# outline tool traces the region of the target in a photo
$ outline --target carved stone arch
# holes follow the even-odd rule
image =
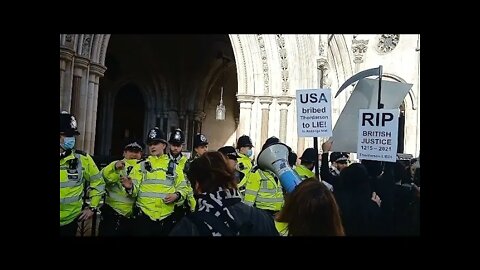
[[[105,64],[106,53],[109,42],[109,40],[111,36],[111,34],[105,34],[103,37],[102,43],[101,43],[99,59],[99,63],[104,66]]]
[[[248,34],[250,35],[236,35],[236,38],[232,38],[232,35],[229,36],[232,44],[232,48],[234,53],[237,68],[238,94],[245,95],[255,95],[255,80],[254,75],[257,70],[261,68],[261,64],[257,64],[257,62],[261,63],[261,59],[257,58],[257,52],[259,56],[258,44],[256,39],[256,35]],[[240,59],[236,57],[240,55]],[[260,95],[264,93],[258,93]]]
[[[93,36],[93,41],[92,45],[90,58],[93,63],[99,63],[99,56],[101,48],[101,44],[103,40],[103,34],[97,34]]]
[[[329,39],[330,44],[328,47],[329,57],[330,61],[329,65],[333,70],[335,74],[334,78],[330,77],[330,80],[334,79],[339,87],[346,79],[347,79],[353,75],[353,62],[350,56],[349,49],[347,43],[343,34],[338,35],[334,34],[330,41]]]
[[[229,34],[229,38],[231,42],[236,64],[237,74],[238,90],[237,94],[247,94],[248,88],[247,84],[248,82],[247,73],[246,58],[246,54],[245,50],[244,45],[241,40],[240,35]]]

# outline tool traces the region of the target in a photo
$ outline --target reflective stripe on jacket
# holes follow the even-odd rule
[[[244,175],[244,176],[241,180],[238,185],[239,188],[245,185],[248,175],[250,172],[253,166],[252,162],[249,157],[241,153],[237,153],[240,157],[241,158],[237,158],[238,166],[239,168],[243,168],[244,169],[240,170]]]
[[[314,177],[315,176],[314,172],[307,168],[303,165],[299,165],[294,168],[296,169],[294,169],[301,178],[302,181],[308,178]]]
[[[246,182],[246,186],[245,195],[243,199],[244,203],[262,209],[268,210],[279,211],[282,207],[284,203],[284,198],[281,183],[275,179],[272,173],[258,169],[255,173],[252,172],[250,173]]]
[[[159,157],[155,156],[150,156],[145,160],[136,165],[133,169],[130,175],[134,185],[132,196],[137,198],[136,204],[141,210],[145,214],[153,220],[161,220],[173,213],[175,203],[165,204],[164,199],[168,194],[172,194],[178,191],[181,195],[180,201],[181,200],[186,197],[186,181],[182,170],[177,166],[173,173],[173,175],[167,174],[169,160],[168,156],[165,154]],[[147,162],[149,163],[151,168],[148,170]]]
[[[90,206],[94,207],[98,207],[100,201],[105,188],[105,183],[96,165],[90,155],[86,154],[84,155],[73,152],[60,160],[60,226],[68,224],[74,221],[81,214],[83,203],[83,189],[84,181],[89,181],[89,186]],[[77,165],[71,168],[70,164],[74,164],[76,159]]]
[[[117,170],[115,167],[115,163],[118,161],[114,161],[102,169],[102,175],[106,183],[106,191],[107,195],[106,198],[105,203],[112,207],[115,211],[123,216],[130,217],[133,212],[133,208],[135,201],[126,191],[121,182],[120,177],[124,175],[128,176],[133,168],[138,161],[134,159],[130,160],[123,159],[125,166],[123,170]]]

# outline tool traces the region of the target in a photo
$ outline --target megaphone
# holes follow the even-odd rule
[[[288,162],[288,157],[289,153],[288,148],[285,144],[281,143],[273,143],[259,153],[257,160],[258,167],[263,170],[268,170],[274,173],[280,179],[280,183],[287,192],[288,193],[292,192],[295,188],[301,181],[300,177],[297,173],[293,171]]]

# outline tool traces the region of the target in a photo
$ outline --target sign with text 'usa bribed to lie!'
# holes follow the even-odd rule
[[[357,153],[359,159],[393,162],[396,162],[398,127],[399,109],[361,109],[359,111],[358,134]]]
[[[297,117],[297,132],[299,137],[328,137],[332,136],[331,89],[305,89],[296,91]]]

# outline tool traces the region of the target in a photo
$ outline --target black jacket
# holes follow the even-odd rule
[[[271,217],[262,211],[253,207],[247,205],[241,202],[239,202],[228,207],[229,210],[235,220],[237,225],[240,229],[240,236],[278,236],[279,234]],[[173,229],[170,233],[170,236],[199,236],[200,234],[197,226],[193,223],[192,219],[187,216],[180,220],[180,221]]]

